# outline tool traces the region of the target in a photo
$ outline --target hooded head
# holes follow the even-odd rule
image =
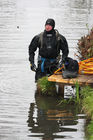
[[[52,26],[52,28],[53,30],[55,26],[55,22],[54,19],[47,19],[45,25],[45,26],[48,25]]]
[[[48,20],[47,18],[45,25],[50,25],[54,28],[55,27],[55,23],[54,19],[49,18]]]

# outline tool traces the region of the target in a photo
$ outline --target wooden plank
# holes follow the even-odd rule
[[[93,76],[89,77],[89,78],[87,82],[87,83],[92,84],[93,84]]]
[[[91,84],[93,84],[93,75],[78,75],[78,77],[69,79],[64,79],[62,78],[62,74],[53,74],[55,75],[50,75],[52,76],[48,77],[48,81],[49,81],[60,83],[67,84],[72,84],[72,85],[76,83],[77,82],[81,85],[83,85],[88,84],[86,85]]]

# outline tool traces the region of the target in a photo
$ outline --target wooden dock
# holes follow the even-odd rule
[[[56,83],[68,85],[75,85],[76,82],[80,83],[78,84],[81,85],[92,85],[93,87],[93,75],[78,75],[78,77],[70,79],[63,79],[62,77],[62,73],[56,73],[58,74],[54,74],[48,77],[48,81],[56,82]]]

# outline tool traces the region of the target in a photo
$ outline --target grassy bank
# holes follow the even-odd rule
[[[80,92],[81,96],[82,108],[87,115],[87,119],[90,120],[90,119],[93,120],[93,88],[92,88],[88,86],[87,86],[83,88],[82,87],[81,94]]]
[[[81,89],[81,94],[80,92],[81,96],[80,98],[81,98],[82,109],[85,113],[87,116],[87,121],[88,123],[86,125],[86,130],[85,128],[86,132],[85,130],[86,134],[86,139],[89,140],[93,140],[93,88],[92,88],[88,86],[85,87]]]
[[[88,86],[87,86],[83,88],[82,88],[81,92],[80,101],[82,105],[82,110],[86,113],[87,117],[88,125],[86,128],[87,140],[93,140],[93,88],[92,88]],[[89,58],[93,58],[93,28],[90,30],[88,26],[88,24],[86,24],[86,26],[88,30],[88,34],[86,35],[85,35],[78,40],[77,46],[77,50],[78,54],[77,53],[78,58],[80,61],[85,60]]]

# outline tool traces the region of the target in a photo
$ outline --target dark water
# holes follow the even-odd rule
[[[78,115],[79,111],[78,107],[71,105],[63,105],[59,106],[59,99],[51,97],[41,97],[37,95],[35,97],[35,102],[34,102],[30,104],[28,120],[27,122],[28,122],[29,131],[32,133],[28,135],[32,139],[52,140],[57,139],[64,139],[64,140],[68,139],[73,140],[78,139],[83,140],[84,138],[84,128],[85,118],[84,114],[79,114]]]
[[[56,23],[56,27],[59,31],[61,33],[66,37],[69,45],[70,52],[69,56],[74,57],[74,53],[76,52],[76,48],[78,39],[83,35],[88,33],[88,28],[87,30],[86,24],[88,23],[89,28],[93,27],[92,26],[93,20],[93,0],[62,0],[64,1],[58,0],[38,0],[40,1],[32,0],[0,0],[0,140],[36,140],[43,139],[41,140],[63,139],[76,140],[76,139],[80,140],[84,140],[84,128],[85,120],[82,113],[81,115],[76,106],[72,106],[58,107],[57,104],[57,98],[47,98],[35,96],[36,86],[34,82],[34,73],[30,71],[28,59],[28,46],[33,36],[44,30],[45,20],[49,17],[55,18]],[[37,60],[37,58],[34,59]]]

